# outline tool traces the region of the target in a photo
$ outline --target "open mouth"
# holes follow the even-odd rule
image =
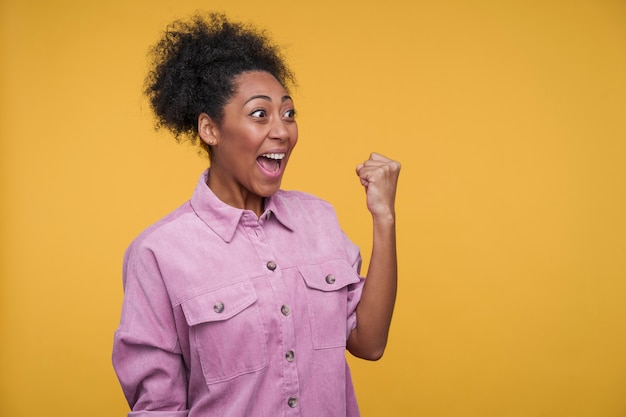
[[[270,172],[278,172],[280,169],[282,160],[285,158],[286,154],[284,153],[267,153],[263,154],[257,158],[257,161],[261,167]]]

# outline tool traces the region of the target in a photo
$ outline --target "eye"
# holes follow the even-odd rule
[[[266,111],[262,109],[256,109],[250,113],[250,116],[258,118],[262,118],[266,116]]]
[[[286,118],[292,119],[295,118],[296,114],[296,113],[295,109],[289,109],[284,112],[283,116]]]

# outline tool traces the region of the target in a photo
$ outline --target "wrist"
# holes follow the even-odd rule
[[[375,224],[386,225],[391,225],[391,226],[395,225],[395,213],[392,211],[384,213],[372,213],[372,217]]]

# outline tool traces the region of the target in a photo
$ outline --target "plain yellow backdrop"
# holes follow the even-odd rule
[[[266,28],[284,48],[300,83],[294,93],[299,113],[300,140],[283,184],[284,188],[306,190],[333,202],[346,231],[369,259],[370,221],[353,167],[375,150],[403,163],[397,206],[400,267],[400,289],[387,355],[378,363],[350,359],[363,416],[496,417],[626,417],[626,4],[623,0],[513,1],[366,1],[138,0],[134,1],[0,0],[0,292],[0,416],[123,416],[128,411],[109,359],[122,298],[121,261],[125,248],[140,231],[188,199],[206,163],[192,147],[175,144],[165,132],[154,132],[152,116],[141,94],[147,50],[167,23],[198,10],[217,10]]]

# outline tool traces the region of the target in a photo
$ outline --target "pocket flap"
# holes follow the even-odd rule
[[[356,271],[351,267],[349,263],[342,259],[337,259],[330,261],[313,265],[299,266],[298,269],[308,287],[314,289],[325,291],[335,291],[352,284],[360,282],[360,278]]]
[[[253,285],[250,281],[245,281],[205,293],[198,295],[182,303],[182,308],[188,324],[190,326],[205,322],[210,322],[226,320],[236,315],[251,305],[255,303],[258,297]]]

